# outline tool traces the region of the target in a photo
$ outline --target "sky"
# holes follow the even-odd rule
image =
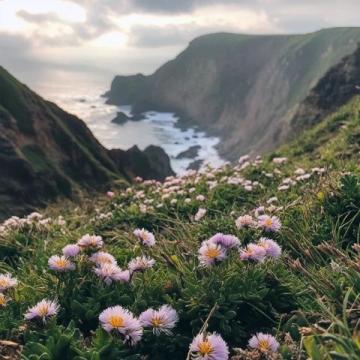
[[[69,73],[83,74],[84,77],[109,82],[115,74],[128,74],[141,72],[148,74],[185,48],[191,39],[203,34],[221,31],[258,34],[269,33],[303,33],[336,26],[360,26],[360,0],[0,0],[0,64],[27,83],[36,87],[41,82],[54,78],[54,74]]]

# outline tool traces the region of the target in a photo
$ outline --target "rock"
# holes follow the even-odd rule
[[[199,145],[194,145],[192,146],[191,146],[186,150],[182,152],[179,153],[176,157],[176,159],[185,159],[183,158],[193,159],[197,156],[199,151],[201,148],[201,146]]]
[[[124,112],[117,112],[117,113],[116,117],[111,120],[112,123],[115,123],[121,125],[125,124],[128,120],[131,120],[131,118],[127,116]]]
[[[199,160],[201,159],[197,160],[196,160],[189,164],[189,167],[188,165],[187,170],[199,170],[203,163],[203,160]]]

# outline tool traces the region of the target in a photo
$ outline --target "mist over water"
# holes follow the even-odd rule
[[[217,137],[207,137],[205,133],[197,131],[192,128],[184,130],[176,126],[177,119],[175,115],[171,113],[147,112],[143,121],[129,121],[122,125],[110,122],[116,115],[119,110],[129,115],[131,111],[131,106],[116,106],[104,104],[106,99],[100,96],[109,88],[110,79],[107,83],[104,79],[90,78],[85,74],[77,74],[72,73],[68,79],[66,73],[61,73],[55,78],[38,79],[33,85],[34,90],[48,100],[53,101],[65,110],[76,115],[85,122],[99,141],[108,149],[115,148],[127,149],[136,145],[142,150],[151,145],[157,145],[162,147],[170,157],[172,167],[176,173],[183,173],[194,160],[201,160],[214,166],[219,166],[224,162],[219,156],[215,148],[219,141]],[[192,159],[185,158],[181,159],[175,159],[179,153],[197,144],[201,147],[196,157]]]

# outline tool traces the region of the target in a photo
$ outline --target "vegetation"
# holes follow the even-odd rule
[[[36,359],[156,359],[227,359],[226,345],[232,359],[358,359],[360,355],[360,340],[358,326],[360,306],[360,171],[359,167],[360,99],[354,100],[294,142],[263,159],[249,160],[243,157],[237,166],[227,165],[219,169],[208,169],[202,173],[191,172],[181,178],[169,178],[162,184],[155,181],[140,181],[127,189],[120,187],[97,199],[83,199],[80,204],[66,203],[50,206],[42,215],[35,213],[24,219],[11,218],[0,227],[0,274],[10,273],[12,277],[0,276],[0,337],[0,351],[11,358]],[[43,299],[53,302],[41,307],[30,309]],[[100,250],[106,252],[101,261],[93,255]],[[105,272],[104,261],[111,265],[113,272]],[[234,237],[213,237],[218,233],[230,234]],[[163,313],[170,319],[166,328]],[[114,306],[122,307],[109,310],[110,314],[103,311]],[[272,238],[273,242],[267,242],[260,237]],[[53,255],[68,255],[60,260]],[[141,261],[133,260],[141,256],[147,256]],[[150,322],[145,322],[146,316],[152,316]],[[271,218],[261,217],[262,211]]]

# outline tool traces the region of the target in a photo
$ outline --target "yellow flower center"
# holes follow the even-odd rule
[[[46,304],[41,305],[38,309],[38,312],[41,317],[45,317],[48,313],[49,309],[49,306]]]
[[[5,306],[6,304],[6,299],[4,295],[5,294],[0,293],[0,306]]]
[[[202,355],[207,355],[212,353],[214,349],[213,348],[211,344],[207,341],[203,341],[198,345],[199,351],[201,354]]]
[[[65,268],[67,266],[68,262],[66,259],[61,258],[57,260],[56,259],[55,263],[57,267],[61,268]]]
[[[220,250],[217,248],[208,248],[205,253],[205,255],[209,258],[215,258],[219,256],[220,254]]]
[[[261,340],[259,340],[259,350],[261,351],[265,351],[269,350],[270,345],[268,341],[269,340],[263,339]]]
[[[9,284],[9,280],[6,278],[0,278],[0,286],[3,287],[7,287]]]
[[[151,322],[152,322],[153,327],[161,327],[159,326],[163,325],[163,321],[161,317],[154,316],[156,317],[152,318]]]
[[[273,224],[273,220],[270,218],[269,218],[265,220],[265,225],[269,227],[271,227]]]
[[[114,315],[110,317],[108,321],[111,326],[115,328],[123,327],[124,325],[124,319],[120,316]]]

